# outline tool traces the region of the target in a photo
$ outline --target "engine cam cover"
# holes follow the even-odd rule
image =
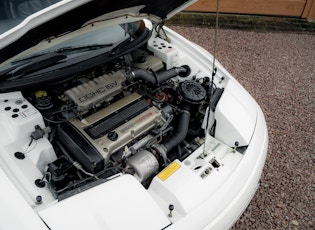
[[[137,93],[133,93],[82,120],[76,119],[71,120],[68,125],[73,128],[69,131],[69,127],[63,132],[63,138],[60,138],[60,142],[64,142],[65,147],[70,139],[73,146],[69,151],[77,161],[84,165],[88,162],[89,166],[88,168],[93,169],[93,164],[97,163],[94,161],[99,159],[100,154],[105,160],[105,164],[107,163],[111,154],[142,134],[148,131],[157,125],[163,123],[162,112],[157,108],[148,102]],[[89,146],[88,151],[78,151],[82,146]],[[69,134],[65,133],[77,133],[77,135]],[[68,134],[69,138],[65,138]]]
[[[110,99],[122,91],[122,83],[127,79],[122,71],[116,71],[118,72],[103,75],[88,82],[68,90],[64,93],[77,105],[77,111],[84,111],[96,104]]]

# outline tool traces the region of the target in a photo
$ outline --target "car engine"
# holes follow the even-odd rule
[[[188,65],[166,68],[164,60],[146,50],[136,50],[92,71],[76,77],[55,86],[51,85],[26,92],[28,100],[40,111],[49,130],[44,132],[39,126],[33,133],[33,139],[39,138],[47,133],[58,158],[46,167],[43,180],[47,180],[53,193],[59,199],[63,199],[104,181],[119,173],[126,173],[134,175],[144,186],[148,186],[154,176],[175,159],[183,160],[203,143],[205,115],[209,102],[209,96],[211,92],[215,95],[223,94],[221,89],[211,89],[210,79],[207,77],[200,79],[191,76],[191,71]],[[211,97],[218,100],[218,95]]]

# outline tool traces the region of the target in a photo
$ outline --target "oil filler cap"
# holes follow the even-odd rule
[[[108,136],[109,140],[114,141],[116,141],[118,139],[118,135],[117,132],[113,131],[110,131],[108,134]]]

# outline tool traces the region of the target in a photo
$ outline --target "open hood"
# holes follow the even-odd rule
[[[0,63],[21,52],[37,44],[44,39],[76,30],[95,18],[99,18],[108,20],[116,18],[132,16],[133,17],[146,18],[150,19],[153,23],[168,19],[197,0],[163,0],[159,1],[147,0],[118,0],[114,1],[96,0],[92,1],[82,0],[77,0],[49,1],[57,3],[50,5],[45,5],[39,0],[27,0],[23,1],[9,0],[4,0],[7,4],[3,3],[7,7],[7,11],[12,11],[12,7],[18,8],[20,4],[26,3],[29,5],[33,4],[37,6],[27,10],[30,15],[20,14],[13,12],[5,12],[7,19],[0,21],[0,25],[6,26],[8,28],[0,28]],[[43,10],[38,6],[42,4]]]
[[[250,95],[213,56],[204,49],[164,25],[165,21],[195,0],[61,0],[1,0],[0,5],[0,206],[0,229],[47,230],[73,229],[114,230],[137,229],[184,230],[229,229],[245,209],[255,193],[267,154],[268,134],[264,117],[260,108]]]

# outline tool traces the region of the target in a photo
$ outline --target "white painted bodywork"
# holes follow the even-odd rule
[[[165,180],[160,179],[163,171],[154,178],[147,190],[133,176],[120,174],[106,182],[62,201],[55,199],[48,187],[38,188],[34,183],[34,179],[42,177],[45,166],[56,158],[53,147],[46,136],[30,144],[29,136],[35,125],[45,126],[42,116],[38,110],[24,98],[20,92],[0,94],[0,182],[1,186],[0,195],[1,215],[0,229],[49,229],[53,230],[62,229],[180,229],[227,229],[232,226],[245,209],[256,191],[265,161],[267,152],[268,137],[265,119],[260,107],[241,85],[216,60],[217,72],[215,84],[225,88],[224,93],[217,106],[215,117],[217,121],[217,128],[215,138],[210,137],[206,142],[182,162],[175,160],[177,167]],[[189,63],[191,70],[191,77],[201,78],[211,73],[213,57],[206,51],[166,27],[166,31],[171,42],[166,45],[166,50],[158,50],[152,45],[161,42],[168,43],[153,36],[148,44],[148,49],[165,62],[168,68]],[[10,39],[17,39],[24,30],[20,29],[33,27],[45,17],[51,18],[50,14],[44,15],[54,8],[58,11],[62,10],[58,4],[31,17],[15,28],[0,37],[1,44],[8,44]],[[236,140],[242,146],[249,146],[243,154],[233,149]],[[74,7],[84,1],[65,1],[63,6]],[[8,106],[19,110],[17,118],[12,118],[12,110],[5,111]],[[23,161],[13,156],[17,152],[25,152],[26,157]],[[175,208],[170,217],[168,208],[171,203]],[[212,164],[213,160],[220,164],[217,168]],[[41,202],[35,201],[39,194],[42,198]],[[219,76],[225,75],[225,80],[221,82]]]

